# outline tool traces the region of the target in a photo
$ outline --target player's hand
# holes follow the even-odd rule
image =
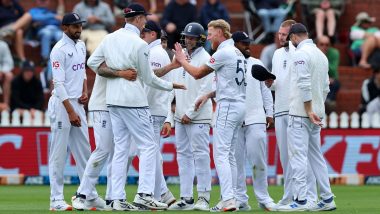
[[[271,117],[266,117],[266,121],[267,129],[273,128],[274,126],[274,119]]]
[[[175,51],[175,57],[177,61],[181,64],[185,63],[186,61],[187,63],[187,58],[185,53],[184,53],[181,45],[179,45],[181,44],[177,42],[176,44],[175,42],[175,48],[174,53]]]
[[[169,33],[173,33],[176,29],[176,25],[173,23],[171,22],[167,24],[166,27],[166,32]]]
[[[209,98],[207,97],[209,96],[204,95],[202,96],[198,99],[197,99],[195,103],[195,107],[194,110],[197,111],[206,103]]]
[[[82,93],[82,95],[78,100],[79,103],[84,105],[85,104],[88,102],[88,97],[87,93]]]
[[[182,117],[181,122],[183,124],[187,124],[191,123],[191,120],[186,114]]]
[[[68,114],[71,125],[77,127],[81,127],[81,121],[79,116],[73,111],[74,112],[68,113]]]
[[[163,126],[161,132],[161,136],[162,134],[163,138],[166,138],[170,136],[171,132],[171,124],[169,122],[165,122]]]
[[[137,78],[137,71],[134,69],[128,69],[126,70],[121,70],[117,71],[117,76],[118,76],[127,80],[131,81],[135,81]]]
[[[313,112],[309,112],[308,115],[308,116],[312,123],[321,127],[323,127],[323,124],[321,118]]]
[[[187,89],[185,85],[179,84],[177,83],[173,83],[173,89],[181,89],[186,90]]]
[[[271,87],[274,82],[274,80],[272,79],[267,79],[269,80],[265,80],[265,84],[269,89]]]
[[[173,59],[171,63],[172,69],[175,69],[181,67],[181,64],[177,61],[175,57],[173,57]],[[175,55],[175,50],[174,53]]]

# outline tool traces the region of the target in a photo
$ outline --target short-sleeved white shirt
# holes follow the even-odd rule
[[[245,101],[246,85],[245,77],[246,73],[246,67],[247,63],[242,53],[234,46],[234,42],[232,39],[228,39],[220,44],[217,50],[206,64],[209,67],[215,70],[216,78],[215,76],[216,84],[216,102],[224,99],[228,100]]]
[[[63,37],[56,44],[53,48],[50,57],[51,62],[52,66],[53,82],[55,83],[63,83],[64,87],[69,99],[81,97],[83,90],[83,83],[86,76],[86,68],[85,64],[86,58],[86,50],[85,45],[83,41],[79,40],[75,42],[71,39],[63,32]],[[56,95],[55,90],[53,90],[53,95]]]

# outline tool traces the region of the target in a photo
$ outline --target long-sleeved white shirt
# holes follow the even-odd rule
[[[261,82],[253,78],[252,75],[246,75],[246,80],[247,84],[246,89],[246,113],[245,118],[244,125],[248,125],[261,123],[266,124],[266,117],[273,117],[273,100],[271,92],[269,88],[265,84],[265,82]],[[250,56],[247,60],[247,74],[251,74],[252,65],[257,64],[264,66],[261,61]]]
[[[145,84],[144,89],[147,94],[148,102],[150,110],[152,116],[161,116],[166,117],[168,113],[167,104],[169,96],[169,92],[161,90],[156,89],[146,85]],[[149,62],[152,69],[156,69],[161,68],[169,64],[170,64],[170,59],[166,51],[162,48],[160,39],[157,39],[149,44]],[[170,72],[160,78],[167,81],[171,81],[171,72]]]
[[[106,94],[107,82],[107,78],[105,78],[97,74],[96,75],[95,80],[93,88],[91,95],[88,106],[89,111],[108,111],[106,103]]]
[[[56,97],[61,101],[68,99],[75,99],[81,97],[83,92],[83,84],[86,77],[85,61],[86,59],[86,50],[85,45],[83,41],[79,40],[75,42],[71,39],[63,32],[63,37],[56,43],[51,52],[50,56],[50,60],[52,65],[52,69],[54,88],[52,94]]]
[[[194,111],[195,104],[196,100],[202,96],[212,91],[212,82],[214,77],[214,73],[211,73],[204,77],[198,80],[194,79],[190,74],[185,71],[183,67],[181,67],[172,71],[171,70],[173,81],[179,83],[186,85],[187,90],[173,90],[169,99],[169,106],[175,96],[176,102],[176,107],[175,114],[169,111],[166,121],[171,123],[173,126],[173,121],[175,120],[180,122],[182,118],[185,114],[190,118],[192,123],[206,123],[210,124],[212,116],[212,104],[210,98],[198,111]],[[205,51],[202,46],[194,51],[191,55],[190,64],[194,66],[198,67],[205,64],[209,61],[210,55]]]
[[[294,69],[291,69],[290,78],[290,98],[289,115],[308,117],[304,107],[304,102],[311,101],[313,112],[322,118],[325,114],[325,110],[324,103],[329,91],[328,62],[327,58],[324,53],[320,51],[312,41],[311,39],[306,39],[299,44],[294,53],[293,58]]]
[[[292,55],[295,51],[295,47],[290,43],[288,48],[283,47],[276,50],[273,56],[272,61],[272,73],[277,77],[272,86],[271,89],[275,91],[275,105],[274,110],[275,114],[274,115],[275,117],[285,115],[289,113],[289,106],[290,102],[289,97],[290,91],[290,68],[291,70],[293,65],[292,60]]]
[[[106,103],[112,106],[135,107],[148,107],[147,97],[143,87],[143,83],[158,89],[169,91],[173,89],[173,83],[162,80],[153,74],[152,70],[149,63],[149,48],[147,43],[139,37],[140,31],[134,25],[126,24],[125,28],[120,29],[106,36],[88,60],[88,66],[96,72],[102,62],[106,62],[107,66],[115,70],[124,70],[130,68],[137,69],[137,77],[136,81],[131,81],[121,78],[107,78]]]

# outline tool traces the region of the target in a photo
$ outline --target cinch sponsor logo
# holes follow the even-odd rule
[[[152,67],[161,68],[161,64],[156,62],[151,62],[151,65]]]
[[[79,70],[85,69],[85,63],[80,63],[82,64],[76,64],[72,66],[72,70],[76,71]]]
[[[294,64],[296,67],[299,63],[299,65],[304,65],[305,63],[305,61],[301,60],[299,61],[294,62]]]

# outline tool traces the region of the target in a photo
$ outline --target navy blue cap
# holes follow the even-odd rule
[[[67,25],[78,24],[86,22],[87,21],[82,20],[78,14],[76,13],[68,13],[66,14],[65,14],[62,20],[62,25]]]
[[[252,67],[251,72],[252,76],[256,79],[260,81],[264,81],[270,79],[276,80],[276,76],[271,73],[263,66],[258,64],[254,64]]]
[[[296,23],[292,25],[291,25],[287,39],[288,40],[290,40],[291,33],[292,34],[307,33],[308,32],[306,27],[302,24],[300,23]]]
[[[123,10],[124,16],[126,18],[135,17],[133,16],[142,15],[152,15],[148,13],[147,13],[145,9],[142,5],[135,3],[131,4],[128,7]]]
[[[253,41],[253,40],[249,38],[248,34],[242,31],[238,31],[232,34],[232,38],[234,41],[235,42],[242,42],[249,43]]]
[[[153,31],[158,33],[161,32],[161,28],[159,24],[151,20],[148,20],[145,25],[144,30],[143,28],[143,32],[148,32]]]

